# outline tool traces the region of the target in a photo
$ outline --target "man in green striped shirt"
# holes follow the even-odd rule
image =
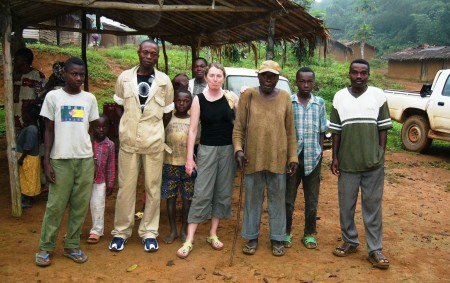
[[[350,65],[349,77],[352,85],[337,92],[334,97],[330,120],[330,127],[333,142],[331,172],[338,177],[338,188],[340,215],[340,223],[344,244],[335,248],[332,254],[342,257],[356,252],[359,244],[358,235],[354,219],[355,209],[360,186],[361,190],[362,211],[366,235],[367,247],[369,255],[368,260],[377,268],[385,269],[389,268],[389,262],[382,252],[382,198],[384,186],[384,156],[387,138],[387,131],[392,125],[384,91],[378,88],[366,85],[371,71],[368,62],[362,59],[356,59]]]

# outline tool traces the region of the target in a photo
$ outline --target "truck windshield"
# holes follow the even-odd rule
[[[254,76],[235,76],[231,75],[227,77],[227,89],[232,91],[238,95],[239,97],[241,87],[246,86],[250,87],[254,87],[259,86],[259,82],[258,77]],[[292,93],[291,88],[288,81],[284,79],[280,78],[276,86],[278,88],[286,91],[291,95]]]

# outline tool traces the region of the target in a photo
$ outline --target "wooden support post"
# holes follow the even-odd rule
[[[88,82],[89,78],[88,71],[87,50],[87,33],[83,32],[84,33],[81,33],[82,38],[81,45],[82,60],[85,62],[85,74],[84,89],[85,91],[89,91],[89,86]],[[82,30],[86,30],[87,26],[87,19],[85,10],[82,10],[81,14],[82,24]]]
[[[266,52],[266,60],[273,60],[274,58],[274,54],[275,28],[275,20],[276,20],[274,16],[272,16],[270,17],[268,33],[268,38]]]
[[[0,3],[0,12],[2,20],[3,21],[0,26],[4,28],[3,33],[3,64],[4,86],[5,113],[7,149],[7,154],[10,180],[12,207],[12,215],[19,218],[22,214],[21,201],[21,193],[16,152],[15,129],[14,123],[13,102],[13,87],[12,72],[13,74],[11,55],[11,42],[12,20],[9,0]]]
[[[195,63],[193,62],[194,58],[198,57],[197,52],[197,46],[195,37],[192,38],[191,49],[191,64]]]
[[[168,58],[166,50],[165,41],[166,40],[161,39],[163,51],[165,66],[165,74],[168,74]]]
[[[61,31],[57,30],[56,31],[56,40],[57,46],[60,46],[60,42],[61,44],[60,39]],[[57,15],[55,22],[56,27],[59,27],[60,26],[59,22],[59,18]],[[40,32],[39,30],[38,32]]]

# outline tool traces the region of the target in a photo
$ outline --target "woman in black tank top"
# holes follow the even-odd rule
[[[231,198],[233,187],[235,162],[234,161],[234,152],[232,144],[232,136],[234,116],[234,110],[230,105],[237,106],[238,98],[234,93],[225,94],[222,88],[225,72],[224,67],[217,63],[211,63],[207,68],[205,76],[208,86],[201,94],[195,96],[191,108],[191,115],[187,146],[187,159],[185,167],[188,175],[192,174],[194,170],[198,171],[194,187],[194,194],[188,217],[188,234],[183,245],[177,252],[177,256],[186,259],[193,247],[194,235],[199,223],[211,218],[211,228],[207,241],[213,249],[219,250],[223,248],[223,243],[217,238],[217,229],[220,218],[231,218]],[[194,162],[194,147],[199,121],[201,121],[202,128],[197,158]]]

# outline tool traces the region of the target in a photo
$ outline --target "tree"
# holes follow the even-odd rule
[[[371,0],[358,0],[357,5],[357,11],[361,14],[359,14],[362,21],[362,24],[360,25],[358,30],[356,31],[355,36],[360,42],[361,48],[361,58],[364,59],[364,51],[365,45],[367,41],[372,35],[372,27],[368,22],[368,18],[372,11],[375,10],[375,1]]]

